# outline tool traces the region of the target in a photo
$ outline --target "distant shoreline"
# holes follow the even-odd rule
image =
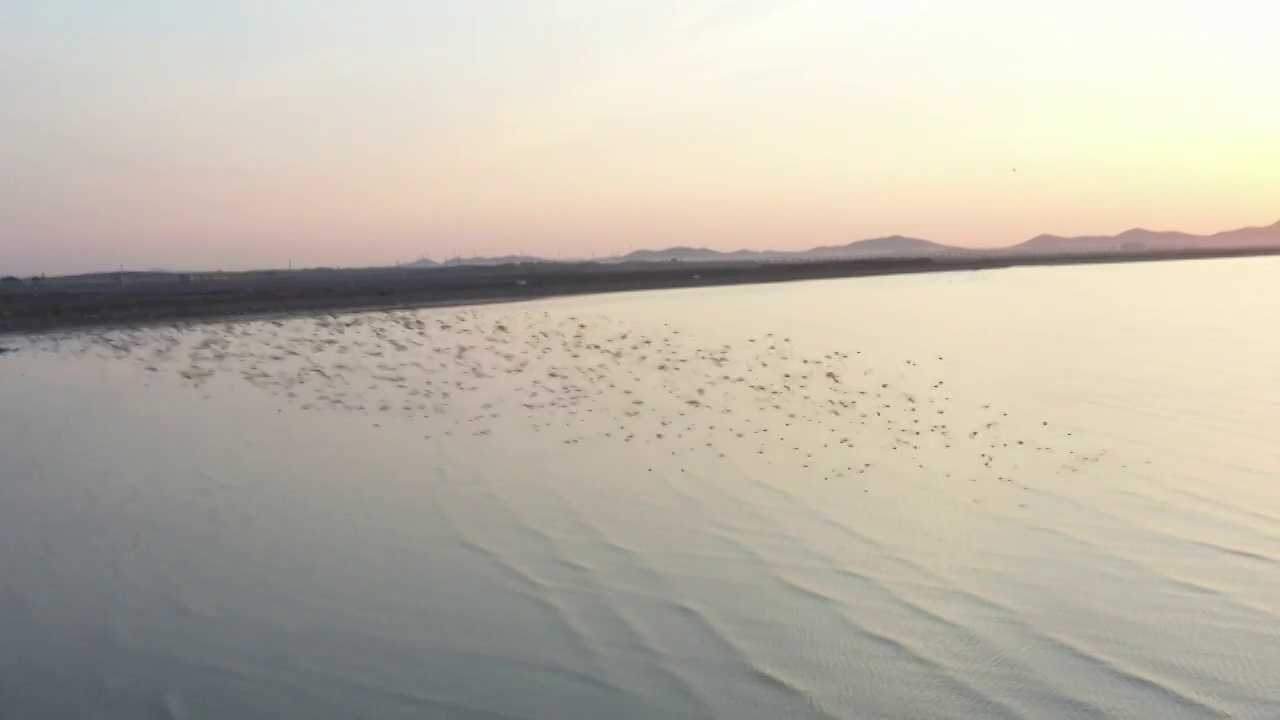
[[[476,267],[278,271],[228,274],[196,279],[176,274],[135,274],[94,276],[94,280],[53,278],[40,283],[0,286],[0,336],[103,327],[131,327],[176,322],[210,322],[268,318],[319,312],[356,312],[505,303],[567,296],[653,290],[924,273],[987,270],[1014,267],[1122,263],[1280,255],[1278,248],[1250,248],[1246,249],[1081,253],[1067,255],[891,258],[779,263],[757,262],[673,262],[602,265],[593,263],[566,264],[548,263]]]

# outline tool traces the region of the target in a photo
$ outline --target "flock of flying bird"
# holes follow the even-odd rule
[[[882,474],[904,466],[947,478],[1023,483],[1046,472],[1072,474],[1100,461],[1106,452],[1086,449],[1081,440],[1043,420],[1016,419],[986,404],[965,404],[950,397],[945,358],[905,359],[892,368],[868,361],[855,349],[803,352],[785,335],[768,333],[729,343],[709,343],[666,322],[645,327],[607,317],[507,309],[397,311],[76,333],[48,339],[55,347],[134,361],[147,373],[177,372],[188,383],[201,387],[215,377],[235,377],[307,410],[335,410],[366,414],[377,424],[394,415],[420,419],[427,437],[478,436],[530,430],[551,445],[572,446],[587,443],[633,443],[660,454],[728,458],[831,479]]]

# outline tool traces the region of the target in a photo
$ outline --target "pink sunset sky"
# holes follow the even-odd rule
[[[425,256],[517,253],[584,258],[666,246],[797,249],[897,233],[971,246],[1008,245],[1038,234],[1111,234],[1134,226],[1202,232],[1273,223],[1280,218],[1280,64],[1269,7],[1259,3],[1122,0],[1030,3],[1011,0],[864,2],[856,0],[421,0],[212,2],[54,0],[0,4],[0,273],[63,273],[116,268],[194,269],[383,264]]]

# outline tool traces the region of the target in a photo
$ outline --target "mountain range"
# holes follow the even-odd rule
[[[438,262],[425,258],[402,264],[401,267],[414,267],[419,268],[469,266],[488,266],[514,264],[549,262],[543,258],[525,255],[507,255],[491,257],[451,258],[444,261]]]
[[[856,241],[843,245],[816,247],[801,251],[750,250],[720,251],[707,248],[675,247],[658,250],[639,250],[620,256],[596,259],[600,263],[645,262],[717,262],[846,259],[881,257],[922,257],[959,254],[979,254],[983,255],[1096,251],[1128,251],[1186,249],[1280,248],[1280,222],[1264,227],[1249,227],[1206,235],[1199,235],[1170,231],[1154,231],[1136,228],[1111,236],[1089,236],[1067,237],[1043,234],[1012,246],[997,248],[970,248],[940,244],[931,241],[897,235]],[[499,257],[454,258],[439,263],[425,259],[407,263],[404,267],[425,267],[475,265],[494,265],[548,261],[542,258],[524,255],[511,255]]]
[[[1126,231],[1114,236],[1097,236],[1063,237],[1051,235],[1040,235],[1009,249],[1055,250],[1123,248],[1142,246],[1152,249],[1179,248],[1200,249],[1261,247],[1280,246],[1280,222],[1266,227],[1249,227],[1206,235],[1197,235],[1172,231],[1153,231],[1137,228]]]

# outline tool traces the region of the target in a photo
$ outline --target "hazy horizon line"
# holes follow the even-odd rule
[[[897,234],[875,236],[838,244],[817,245],[795,250],[786,250],[769,247],[758,249],[740,246],[733,249],[718,249],[712,246],[683,244],[660,246],[633,247],[624,252],[598,255],[542,255],[535,253],[517,252],[486,255],[475,252],[468,256],[453,252],[436,261],[428,253],[414,258],[364,264],[308,264],[290,263],[285,266],[264,265],[236,267],[174,267],[154,266],[144,269],[121,267],[55,274],[51,277],[69,277],[118,273],[227,273],[330,269],[375,269],[399,266],[427,260],[441,265],[460,260],[490,260],[506,258],[528,258],[543,262],[595,262],[619,260],[637,253],[661,253],[676,250],[705,251],[728,255],[740,253],[792,255],[802,255],[817,249],[846,247],[868,242],[895,239],[926,242],[954,250],[980,252],[996,252],[1013,249],[1039,238],[1055,238],[1065,240],[1113,239],[1131,233],[1149,233],[1154,235],[1177,234],[1199,239],[1206,239],[1230,233],[1277,228],[1280,242],[1280,220],[1270,224],[1249,225],[1200,234],[1173,229],[1154,229],[1136,226],[1111,234],[1089,235],[1061,235],[1045,232],[1009,245],[978,246],[937,241],[917,236]],[[44,274],[0,271],[0,277],[28,278]]]

